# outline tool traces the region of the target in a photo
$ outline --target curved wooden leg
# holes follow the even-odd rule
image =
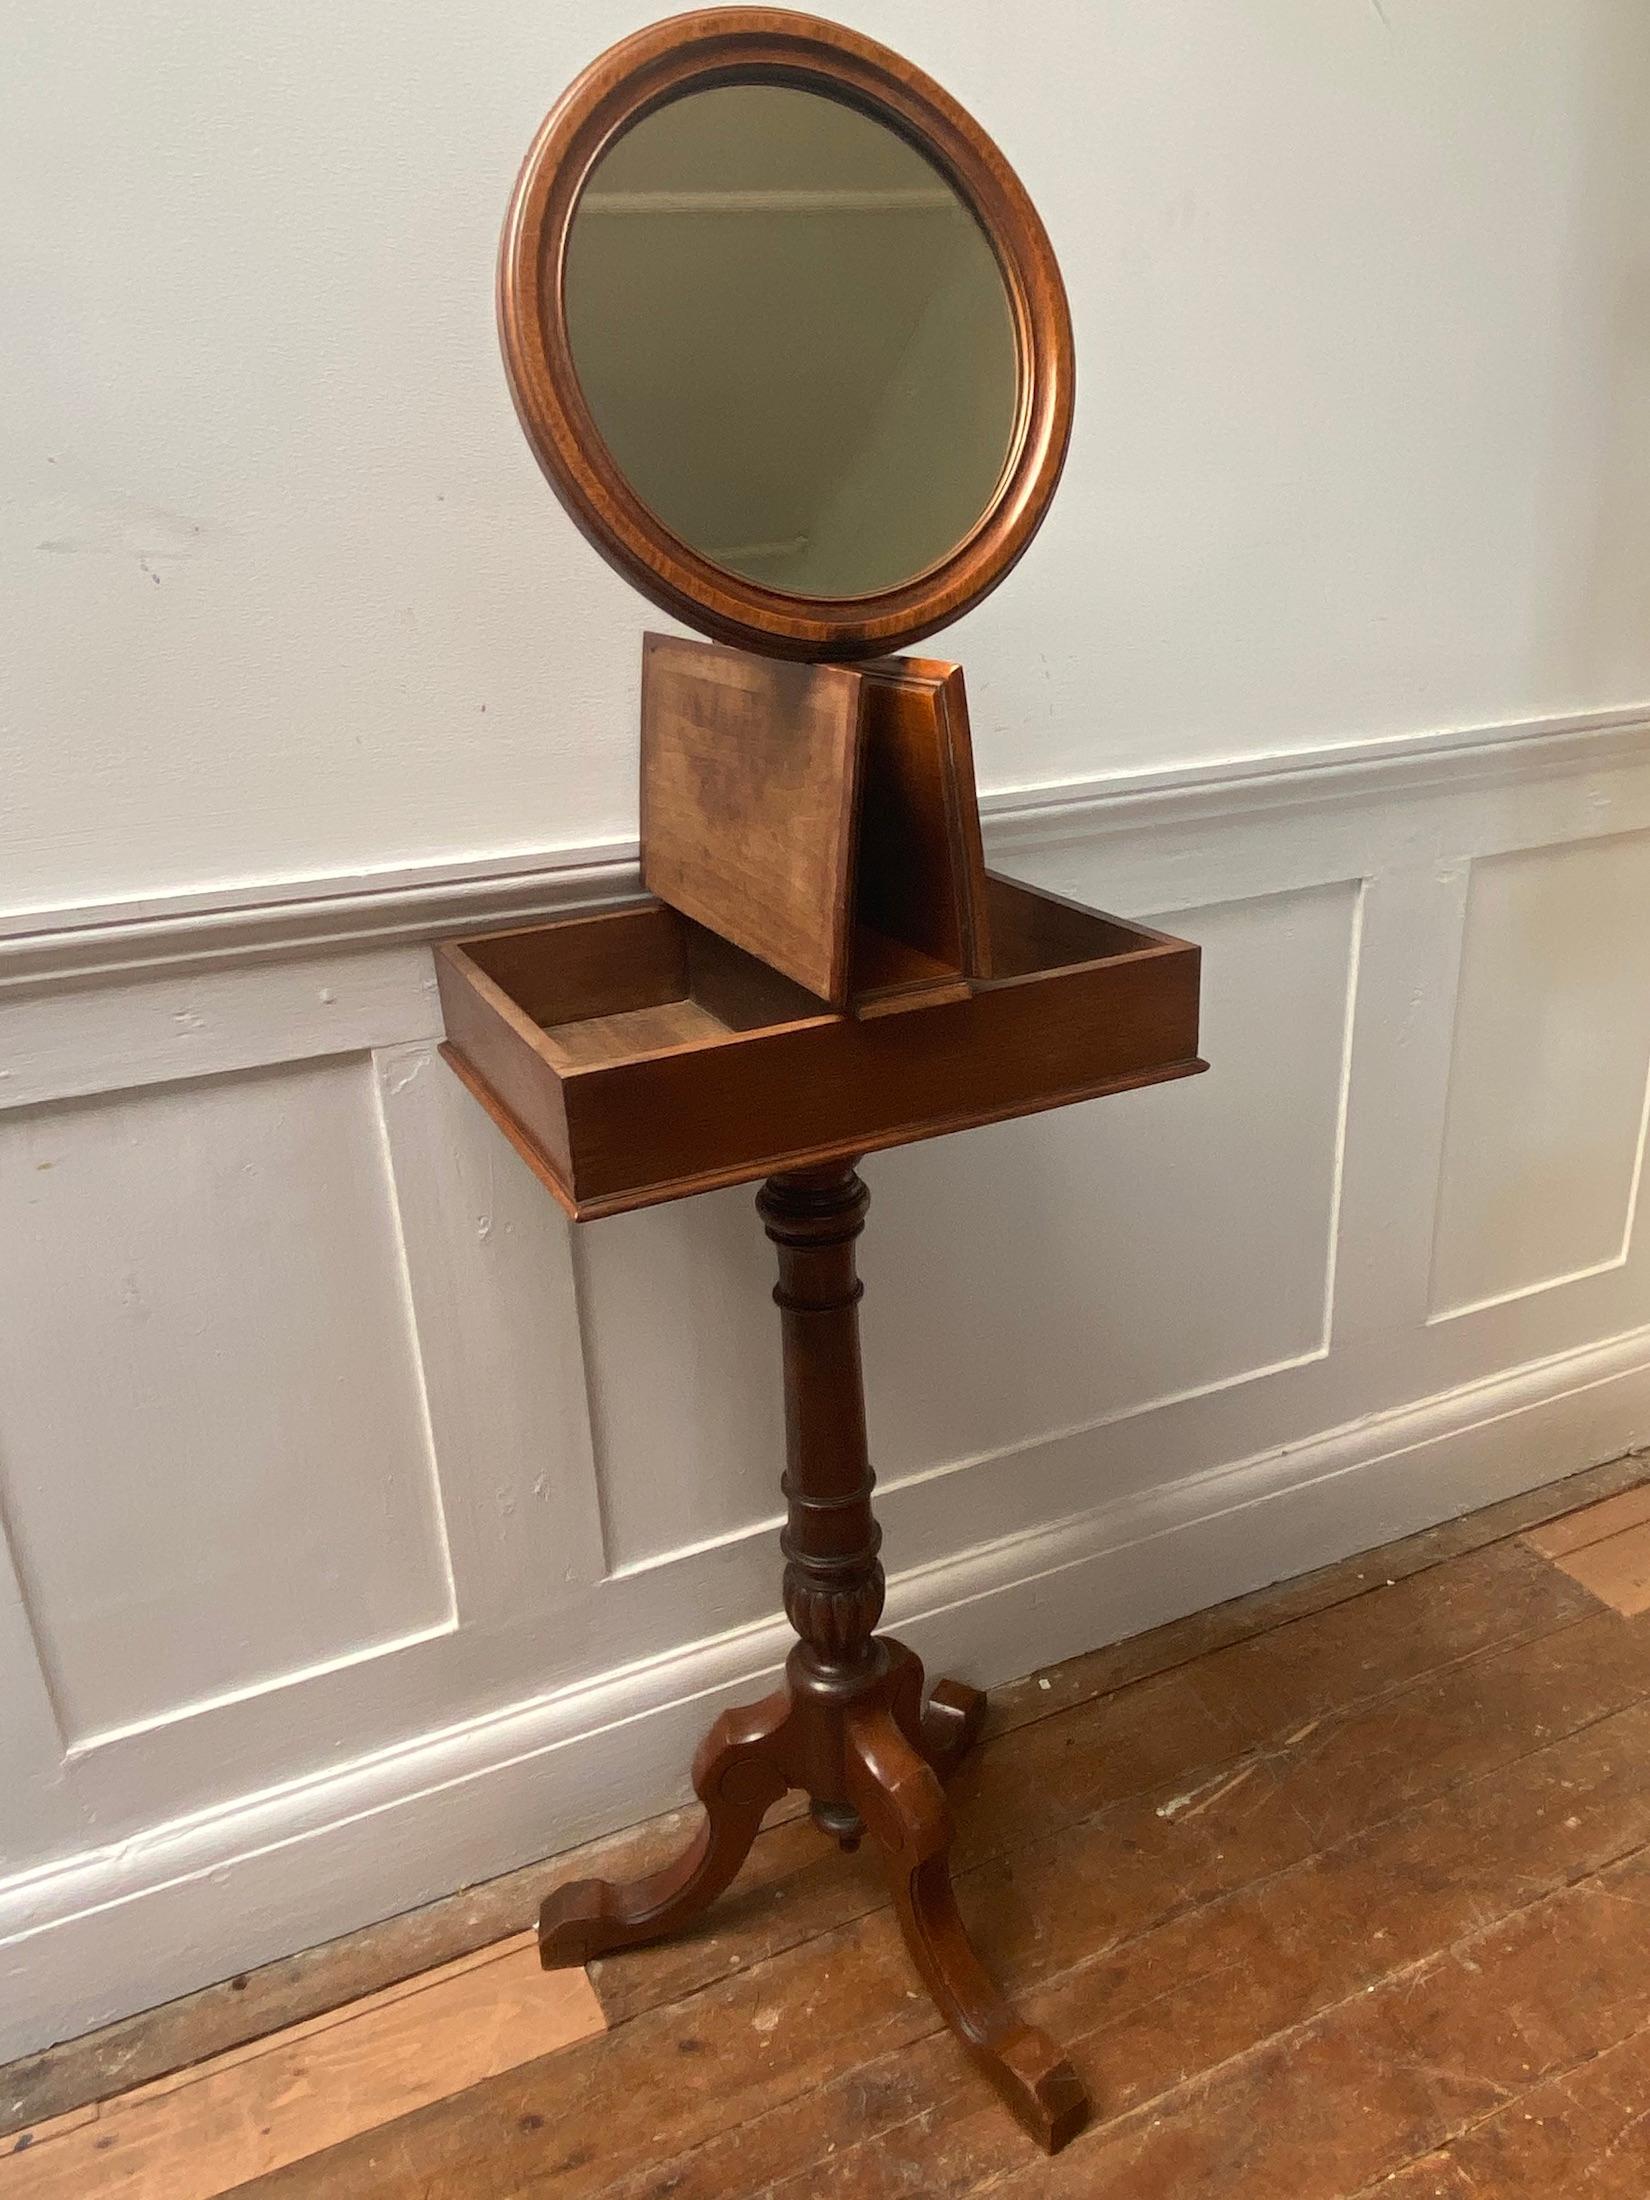
[[[1032,2137],[1052,2155],[1081,2129],[1088,2113],[1088,2099],[1074,2069],[1046,2035],[1025,2023],[1004,1999],[975,1954],[958,1911],[949,1873],[950,1817],[936,1772],[912,1744],[889,1706],[850,1707],[846,1720],[847,1783],[851,1799],[883,1853],[904,1937],[925,1984],[958,2038]]]
[[[579,1966],[602,1954],[664,1935],[690,1921],[727,1887],[743,1863],[767,1810],[788,1790],[782,1731],[790,1712],[790,1696],[782,1690],[757,1704],[725,1712],[711,1727],[694,1761],[693,1784],[707,1815],[695,1839],[676,1861],[629,1884],[584,1879],[557,1889],[542,1904],[539,1923],[540,1959],[546,1970]]]
[[[923,1704],[924,1673],[920,1657],[896,1639],[882,1638],[889,1659],[887,1699],[898,1727],[943,1783],[948,1781],[977,1738],[987,1705],[984,1693],[961,1682],[945,1679],[936,1682]]]

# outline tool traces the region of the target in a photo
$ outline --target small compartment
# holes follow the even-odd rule
[[[574,1217],[585,1219],[840,1155],[883,1147],[1197,1071],[1198,949],[1194,946],[994,876],[987,881],[992,974],[885,1014],[871,998],[842,1013],[668,906],[648,899],[438,949],[437,966],[452,1065]]]
[[[993,980],[1019,978],[1101,960],[1137,949],[1143,940],[1162,940],[1168,937],[1115,919],[1055,895],[988,872],[985,883],[990,932],[990,970]]]
[[[850,1009],[859,1017],[892,1013],[946,999],[965,997],[971,988],[959,969],[917,946],[860,922],[855,927],[851,966]]]
[[[701,1045],[736,1033],[820,1017],[825,1005],[794,983],[662,903],[646,901],[524,933],[501,935],[468,943],[472,963],[539,1026],[545,1045],[565,1067],[577,1069],[643,1058],[677,1047]]]

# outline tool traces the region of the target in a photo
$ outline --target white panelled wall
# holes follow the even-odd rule
[[[0,94],[0,942],[0,2058],[387,1913],[670,1803],[715,1706],[765,1687],[785,1645],[777,1607],[778,1358],[768,1256],[745,1190],[574,1234],[442,1063],[429,943],[621,890],[630,878],[641,601],[583,545],[538,477],[509,409],[492,323],[492,257],[516,162],[575,70],[665,1],[153,1],[136,9],[12,0]],[[1047,528],[1001,592],[930,647],[965,664],[998,865],[1205,943],[1207,1077],[873,1158],[863,1318],[894,1622],[943,1667],[988,1683],[1592,1461],[1650,1434],[1650,1235],[1638,1220],[1650,1032],[1650,8],[1627,0],[1044,0],[1009,19],[1001,0],[823,0],[939,77],[996,136],[1038,200],[1069,280],[1081,369],[1075,442]]]
[[[427,935],[559,906],[629,879],[613,862],[16,935],[0,959],[0,1493],[10,1565],[0,1577],[7,1776],[0,1788],[0,2040],[16,2048],[222,1974],[619,1823],[680,1797],[690,1746],[717,1704],[766,1687],[783,1652],[774,1536],[781,1427],[768,1250],[744,1189],[573,1230],[442,1063]],[[1243,773],[994,804],[987,840],[1000,868],[1182,929],[1205,945],[1207,1077],[873,1158],[863,1321],[894,1622],[941,1665],[989,1683],[1590,1462],[1650,1433],[1650,1238],[1636,1227],[1650,1050],[1650,726],[1608,721]]]

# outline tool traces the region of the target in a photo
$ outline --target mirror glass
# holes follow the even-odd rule
[[[871,594],[909,582],[953,552],[987,510],[1011,453],[1017,413],[1018,357],[1010,300],[994,252],[972,212],[939,170],[892,128],[820,92],[767,82],[692,90],[636,122],[596,163],[569,225],[563,298],[570,348],[583,395],[611,454],[635,492],[681,541],[718,566],[779,591],[825,599]]]

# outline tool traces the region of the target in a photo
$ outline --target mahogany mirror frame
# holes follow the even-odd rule
[[[655,604],[702,633],[765,654],[814,661],[850,661],[894,651],[968,611],[1004,578],[1035,535],[1057,484],[1071,431],[1075,372],[1070,313],[1053,249],[1030,198],[994,143],[958,102],[901,56],[844,27],[803,14],[767,7],[723,7],[683,14],[652,25],[603,52],[571,85],[543,122],[518,177],[502,238],[498,279],[499,324],[508,380],[523,430],[560,501],[593,546]],[[661,105],[695,90],[745,82],[787,85],[837,99],[899,133],[939,169],[980,223],[1001,269],[1014,327],[1018,382],[1010,449],[991,499],[970,532],[944,558],[899,586],[857,597],[821,598],[774,590],[711,562],[666,527],[634,490],[607,449],[581,390],[569,342],[564,291],[568,243],[581,196],[598,161],[619,135]]]

